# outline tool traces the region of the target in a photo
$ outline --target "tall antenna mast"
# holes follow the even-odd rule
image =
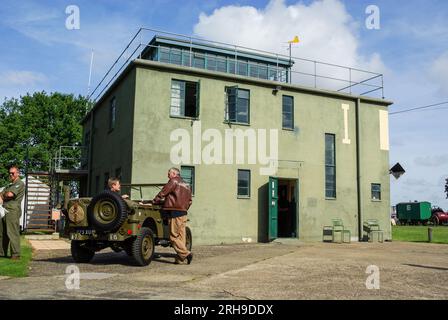
[[[91,79],[93,63],[94,52],[92,48],[91,54],[91,58],[90,67],[88,83],[87,93],[87,97],[90,98],[90,93]]]

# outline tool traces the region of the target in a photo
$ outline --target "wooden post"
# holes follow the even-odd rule
[[[429,242],[431,243],[433,239],[433,229],[434,228],[430,227],[428,229],[428,242]]]

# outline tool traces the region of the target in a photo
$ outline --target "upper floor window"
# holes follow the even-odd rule
[[[200,82],[193,82],[176,80],[172,80],[171,87],[171,99],[170,114],[171,116],[188,117],[195,118],[199,116],[199,92]]]
[[[117,110],[116,105],[116,99],[114,96],[110,102],[109,111],[109,130],[113,130],[115,128],[116,120],[116,114]]]
[[[226,87],[226,111],[225,120],[234,123],[240,123],[249,124],[250,120],[250,90],[239,89],[237,85],[232,87]]]
[[[294,101],[293,97],[289,96],[283,96],[282,99],[282,128],[287,129],[294,129]]]

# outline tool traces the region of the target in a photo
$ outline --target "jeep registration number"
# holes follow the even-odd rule
[[[81,235],[93,235],[94,231],[94,230],[87,229],[85,230],[77,230],[76,234],[77,233]]]

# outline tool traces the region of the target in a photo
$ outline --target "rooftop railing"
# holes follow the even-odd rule
[[[287,82],[292,84],[362,96],[367,95],[371,97],[384,98],[384,82],[382,74],[356,68],[280,54],[214,41],[142,27],[136,33],[93,90],[88,96],[93,102],[97,102],[127,66],[135,59],[142,59],[142,54],[152,47],[160,50],[160,46],[149,45],[154,36],[165,36],[175,38],[189,44],[190,58],[190,64],[176,63],[191,68],[201,67],[208,70],[212,70],[205,61],[204,67],[196,65],[192,62],[193,45],[218,46],[234,53],[235,61],[235,68],[223,70],[219,70],[217,65],[215,70],[240,75],[276,81],[283,83]],[[259,65],[257,73],[251,72],[251,66],[249,61],[247,72],[240,72],[238,65],[238,55],[244,53],[266,56],[277,61],[276,67],[268,67],[267,78]],[[290,61],[292,66],[291,70],[286,70],[279,61]]]
[[[87,147],[83,146],[60,146],[58,151],[56,151],[54,157],[50,158],[49,169],[50,172],[55,172],[75,170],[81,170],[83,164],[87,162]]]

